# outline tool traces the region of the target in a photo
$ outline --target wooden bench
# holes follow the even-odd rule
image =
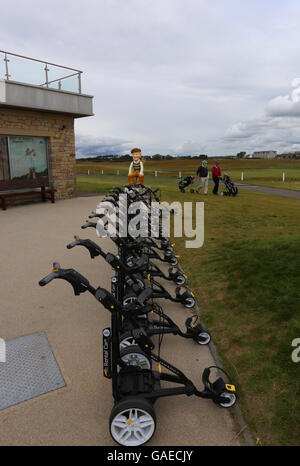
[[[48,199],[53,203],[55,203],[55,194],[56,190],[50,187],[48,179],[24,180],[0,181],[0,195],[2,210],[6,210],[7,206],[7,198],[29,196],[39,196],[43,203]]]

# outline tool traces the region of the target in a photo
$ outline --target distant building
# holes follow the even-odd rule
[[[296,159],[300,158],[300,153],[299,151],[295,151],[297,152],[294,152],[278,154],[277,158],[284,159]]]
[[[255,151],[257,152],[253,152],[252,157],[253,158],[268,159],[272,159],[276,158],[277,154],[277,151]]]

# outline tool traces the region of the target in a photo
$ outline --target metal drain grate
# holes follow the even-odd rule
[[[65,383],[58,365],[54,357],[46,336],[44,332],[41,332],[11,340],[6,342],[6,362],[0,362],[0,410],[33,398],[54,390],[64,387]]]

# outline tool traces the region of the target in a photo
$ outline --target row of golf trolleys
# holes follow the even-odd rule
[[[152,202],[160,202],[159,190],[154,191],[142,185],[111,189],[104,199],[116,207],[118,228],[125,222],[130,222],[129,205],[137,200],[143,204],[143,213],[149,225],[149,236],[131,236],[109,235],[118,254],[103,251],[99,244],[89,239],[75,238],[66,248],[71,249],[77,246],[84,246],[88,251],[92,259],[98,257],[108,263],[112,269],[111,290],[92,286],[88,280],[74,269],[62,269],[59,263],[54,263],[52,272],[39,282],[40,286],[45,286],[55,279],[63,279],[72,285],[75,295],[79,295],[87,291],[110,313],[110,326],[103,330],[103,376],[111,380],[114,403],[109,421],[110,434],[116,443],[125,446],[139,446],[148,442],[154,434],[156,428],[155,401],[162,397],[181,395],[194,396],[210,399],[220,407],[229,408],[236,403],[235,385],[227,383],[229,379],[222,369],[215,366],[205,368],[202,375],[203,388],[199,391],[194,384],[182,371],[160,356],[162,342],[164,334],[172,334],[176,338],[185,338],[200,346],[210,343],[210,333],[201,324],[199,318],[199,308],[193,294],[186,283],[186,277],[179,263],[172,244],[166,234],[160,216],[155,235],[149,221]],[[159,303],[163,299],[181,303],[184,307],[193,309],[191,315],[186,321],[184,331],[164,311]],[[97,228],[97,222],[104,220],[104,214],[93,212],[82,228]],[[123,210],[119,208],[119,196],[126,192],[127,212],[125,217]],[[172,293],[166,289],[167,282],[174,285],[175,289]],[[154,339],[159,349],[155,350]],[[217,373],[212,382],[211,378],[213,374]],[[225,374],[226,381],[219,374]],[[107,232],[109,222],[106,219]]]

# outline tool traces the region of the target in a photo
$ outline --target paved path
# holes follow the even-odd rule
[[[59,261],[62,267],[73,267],[88,277],[92,284],[109,288],[112,271],[100,258],[91,260],[87,251],[82,248],[76,248],[70,251],[65,247],[76,234],[96,240],[94,229],[81,230],[80,226],[97,204],[99,197],[81,197],[71,200],[57,202],[54,206],[49,203],[11,207],[5,212],[0,212],[1,237],[0,250],[0,279],[1,313],[0,336],[7,340],[37,332],[44,331],[64,376],[66,387],[10,408],[0,411],[0,445],[114,445],[108,430],[108,421],[113,404],[110,382],[102,377],[101,329],[109,324],[109,314],[87,293],[75,298],[69,284],[58,280],[43,288],[38,286],[38,281],[50,271],[52,262]],[[237,444],[234,425],[230,413],[218,407],[209,400],[182,396],[159,400],[155,406],[159,425],[151,445],[222,445]],[[197,386],[202,387],[201,376],[203,367],[215,364],[208,348],[199,346],[191,341],[168,335],[163,342],[162,355],[184,370]],[[182,305],[164,302],[164,308],[181,326],[190,314]],[[101,244],[104,250],[113,250],[111,241],[105,238]]]
[[[238,183],[236,183],[237,186],[242,189],[247,189],[247,190],[263,192],[268,194],[275,195],[284,196],[293,198],[300,199],[300,191],[296,191],[278,188],[267,187],[254,185],[250,185]]]

